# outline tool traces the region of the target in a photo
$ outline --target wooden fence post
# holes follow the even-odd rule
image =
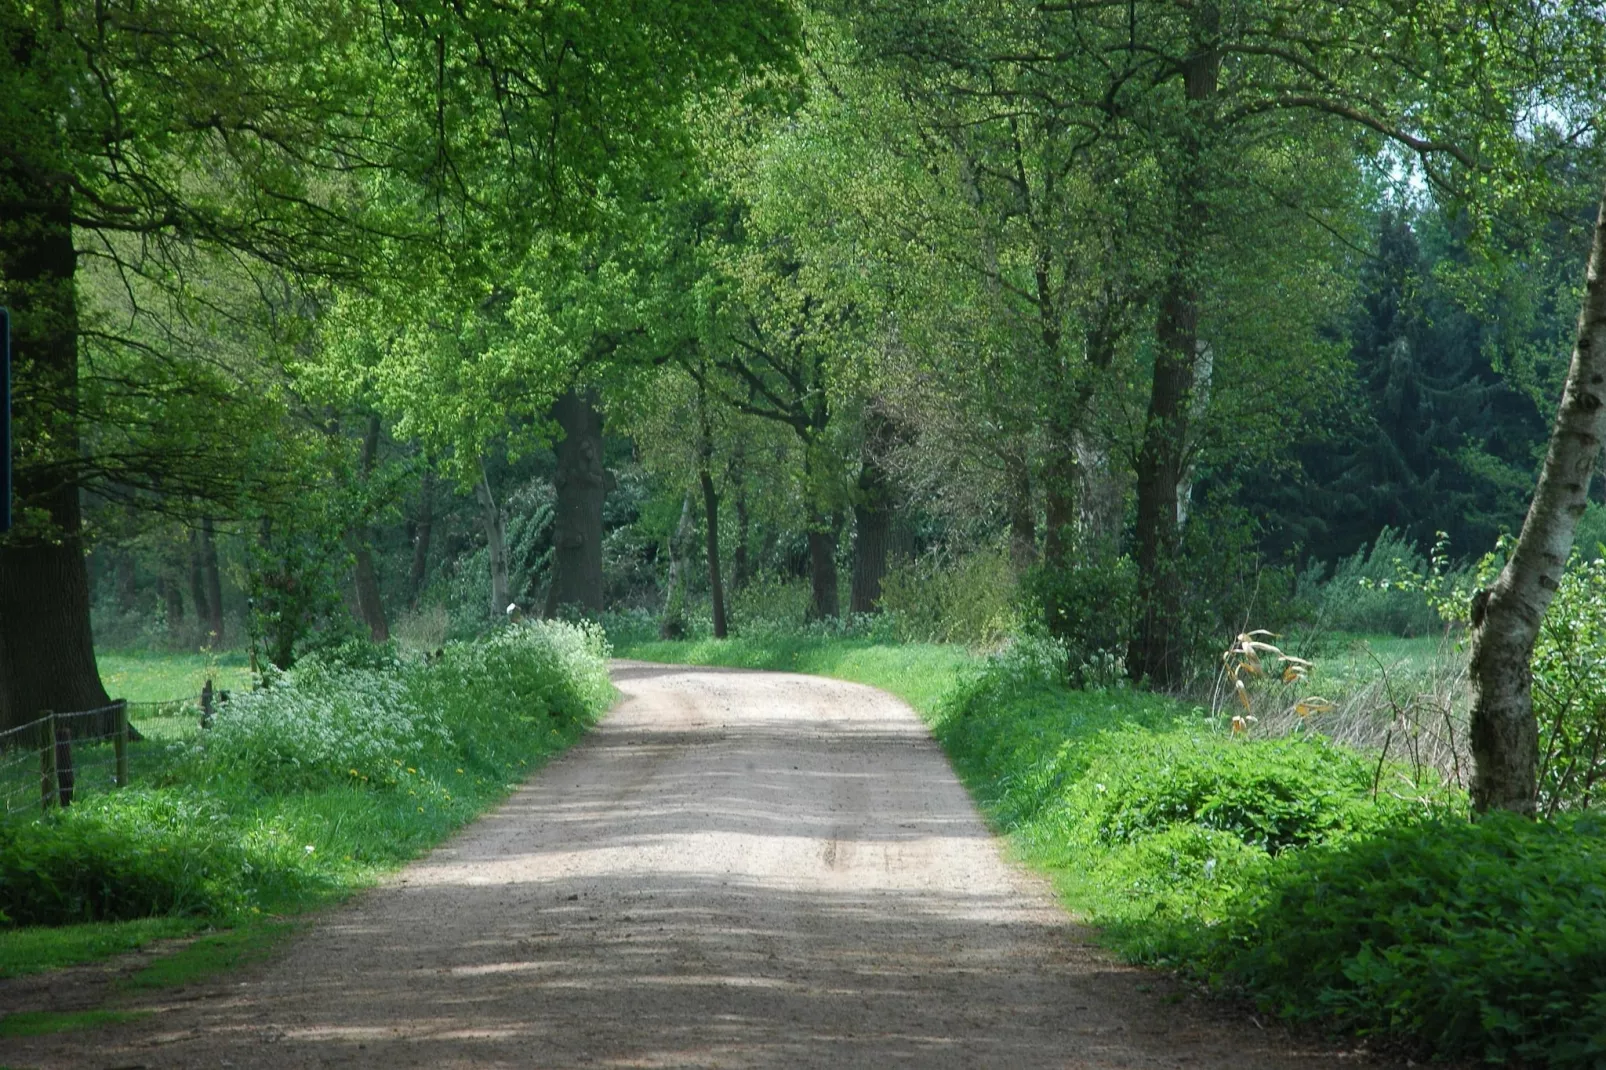
[[[128,704],[126,698],[115,703],[115,732],[114,736],[116,788],[120,790],[128,784],[128,739],[129,735]]]
[[[41,753],[41,800],[42,808],[47,811],[59,802],[57,776],[55,719],[53,711],[41,711],[40,733]]]

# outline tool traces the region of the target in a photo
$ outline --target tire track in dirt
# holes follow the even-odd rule
[[[41,1068],[560,1067],[1330,1067],[1357,1063],[1191,1000],[1167,981],[1116,964],[1059,910],[1041,881],[1006,862],[930,736],[909,708],[873,689],[819,678],[619,662],[614,672],[624,699],[587,739],[544,769],[503,806],[383,886],[318,920],[269,963],[146,1003],[157,1015],[89,1033],[0,1041],[0,1064]]]

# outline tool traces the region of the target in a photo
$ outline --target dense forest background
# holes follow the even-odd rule
[[[104,702],[93,647],[241,648],[277,666],[356,634],[431,648],[518,615],[612,614],[675,636],[784,620],[980,642],[1038,633],[1062,643],[1071,676],[1114,675],[1175,692],[1217,672],[1222,650],[1245,628],[1427,631],[1444,624],[1427,599],[1371,598],[1399,578],[1476,563],[1522,522],[1565,373],[1601,170],[1591,75],[1601,27],[1585,8],[1354,5],[1298,13],[1262,3],[1012,5],[645,5],[626,16],[558,8],[512,14],[419,5],[297,13],[163,6],[149,17],[67,10],[54,23],[20,9],[5,17],[10,53],[0,261],[18,332],[18,528],[0,548],[0,706],[8,720]],[[1592,505],[1581,545],[1606,535]]]

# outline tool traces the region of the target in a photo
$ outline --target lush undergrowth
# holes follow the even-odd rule
[[[140,782],[121,792],[93,796],[48,818],[17,818],[0,825],[0,905],[11,928],[0,932],[0,975],[126,950],[149,939],[300,911],[338,899],[426,849],[500,799],[542,760],[571,743],[612,700],[601,631],[541,622],[504,630],[483,641],[448,646],[438,662],[402,658],[387,648],[355,647],[303,662],[261,690],[237,695],[220,708],[213,726],[188,738],[145,741]]]
[[[1558,1066],[1599,1066],[1606,1049],[1606,831],[1591,818],[1550,825],[1511,820],[1467,824],[1463,797],[1312,734],[1262,740],[1233,735],[1229,724],[1168,698],[1131,690],[1075,691],[1061,685],[1052,659],[1026,642],[986,660],[949,647],[891,646],[803,634],[786,639],[624,643],[620,654],[654,660],[789,669],[875,684],[905,698],[925,716],[977,801],[1028,861],[1051,875],[1069,907],[1101,926],[1114,947],[1135,960],[1176,967],[1253,998],[1284,1015],[1383,1036],[1444,1055]]]

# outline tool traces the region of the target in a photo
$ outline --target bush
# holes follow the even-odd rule
[[[1017,578],[1006,549],[994,547],[951,559],[930,555],[909,560],[892,569],[883,580],[880,607],[895,620],[899,637],[906,641],[996,644],[1018,629],[1019,617],[1016,601]]]
[[[1383,826],[1396,819],[1403,805],[1385,793],[1372,799],[1375,762],[1313,736],[1251,741],[1192,728],[1163,733],[1117,730],[1104,733],[1089,745],[1086,772],[1064,801],[1102,844],[1126,844],[1185,824],[1227,834],[1270,855]]]
[[[1384,527],[1370,549],[1363,545],[1356,553],[1335,563],[1331,578],[1322,583],[1325,568],[1317,562],[1299,576],[1299,598],[1309,606],[1319,626],[1337,631],[1413,636],[1430,634],[1443,628],[1443,622],[1423,590],[1399,582],[1402,576],[1430,576],[1429,562],[1416,545],[1400,532]]]
[[[1559,1067],[1599,1066],[1606,1057],[1606,899],[1606,825],[1597,817],[1569,817],[1554,823],[1535,823],[1499,813],[1473,825],[1455,819],[1404,825],[1293,857],[1218,930],[1212,955],[1217,968],[1280,1013],[1296,1019],[1332,1019],[1352,1028],[1419,1040],[1442,1056],[1475,1056],[1489,1062],[1525,1061]]]
[[[250,903],[255,889],[251,875],[274,869],[281,884],[300,875],[283,873],[285,858],[267,857],[273,853],[249,849],[242,831],[215,800],[197,792],[132,790],[117,795],[94,797],[44,820],[13,820],[0,825],[0,900],[13,923],[23,925],[56,925],[83,922],[125,920],[161,915],[226,915]]]
[[[1124,660],[1134,619],[1137,590],[1137,568],[1129,556],[1116,554],[1112,548],[1077,548],[1072,557],[1078,563],[1070,569],[1034,569],[1024,584],[1031,612],[1065,648],[1069,675],[1076,686],[1108,686],[1124,675]]]
[[[266,791],[285,792],[349,782],[395,784],[406,767],[428,751],[459,751],[470,744],[464,733],[479,736],[514,731],[519,724],[541,723],[550,717],[574,719],[606,706],[612,693],[605,666],[609,648],[599,626],[539,620],[503,629],[478,642],[448,644],[438,663],[401,659],[394,647],[350,646],[304,658],[292,671],[272,676],[266,688],[236,697],[220,711],[211,730],[199,739],[195,760],[199,774],[244,778]]]
[[[1542,624],[1532,658],[1534,711],[1540,726],[1539,805],[1548,816],[1565,809],[1586,808],[1599,802],[1600,786],[1606,778],[1606,560],[1575,557],[1564,574]]]

